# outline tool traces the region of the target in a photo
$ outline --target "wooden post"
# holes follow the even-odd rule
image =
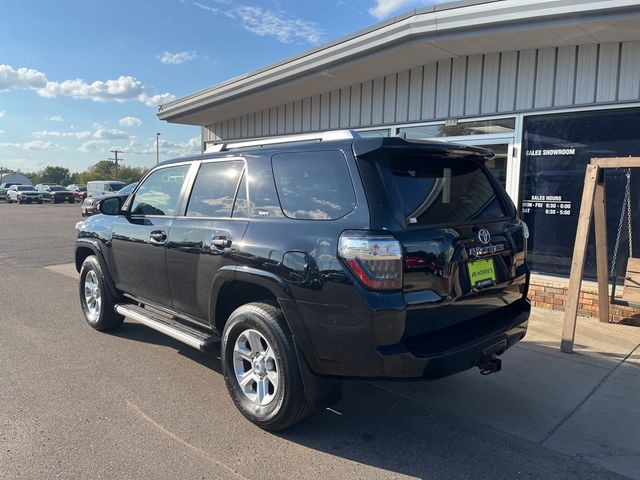
[[[594,203],[594,214],[595,236],[596,258],[598,289],[599,321],[608,323],[609,319],[609,281],[606,221],[606,199],[604,177],[605,169],[599,169],[597,181],[596,185]]]
[[[580,290],[586,253],[590,223],[593,212],[593,205],[599,168],[597,164],[589,164],[586,170],[583,194],[581,202],[571,267],[569,284],[566,303],[562,336],[561,345],[561,351],[572,354],[574,341]]]

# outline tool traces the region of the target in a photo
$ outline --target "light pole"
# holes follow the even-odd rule
[[[159,136],[162,134],[160,133],[156,133],[156,162],[158,165],[159,161]]]

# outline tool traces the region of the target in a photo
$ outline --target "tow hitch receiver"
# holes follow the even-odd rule
[[[496,358],[494,354],[492,356],[484,359],[478,366],[482,375],[489,375],[493,373],[501,371],[501,359]]]

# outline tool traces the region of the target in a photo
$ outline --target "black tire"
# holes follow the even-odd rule
[[[81,308],[88,324],[93,328],[100,331],[112,330],[120,326],[125,318],[113,309],[117,301],[107,287],[103,271],[97,258],[93,255],[87,257],[84,261],[80,273],[79,292]],[[98,291],[99,303],[98,309],[92,308],[89,303],[85,294],[85,288],[90,288],[90,282],[95,283]]]
[[[223,373],[229,393],[236,406],[247,419],[264,430],[273,431],[281,430],[302,420],[310,413],[312,408],[306,398],[301,371],[291,333],[281,310],[269,304],[261,303],[250,303],[240,307],[231,314],[223,330],[221,353]],[[234,347],[240,336],[251,330],[257,331],[272,348],[276,360],[278,379],[278,386],[273,395],[273,399],[262,407],[250,399],[242,390],[236,376],[234,365]]]
[[[54,196],[53,196],[49,198],[51,199],[50,200],[51,204],[56,204],[57,202]]]

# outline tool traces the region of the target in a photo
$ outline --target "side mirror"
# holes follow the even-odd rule
[[[119,197],[111,197],[103,200],[99,202],[98,209],[99,212],[105,215],[118,215],[121,213],[120,211],[123,204],[123,200]]]

